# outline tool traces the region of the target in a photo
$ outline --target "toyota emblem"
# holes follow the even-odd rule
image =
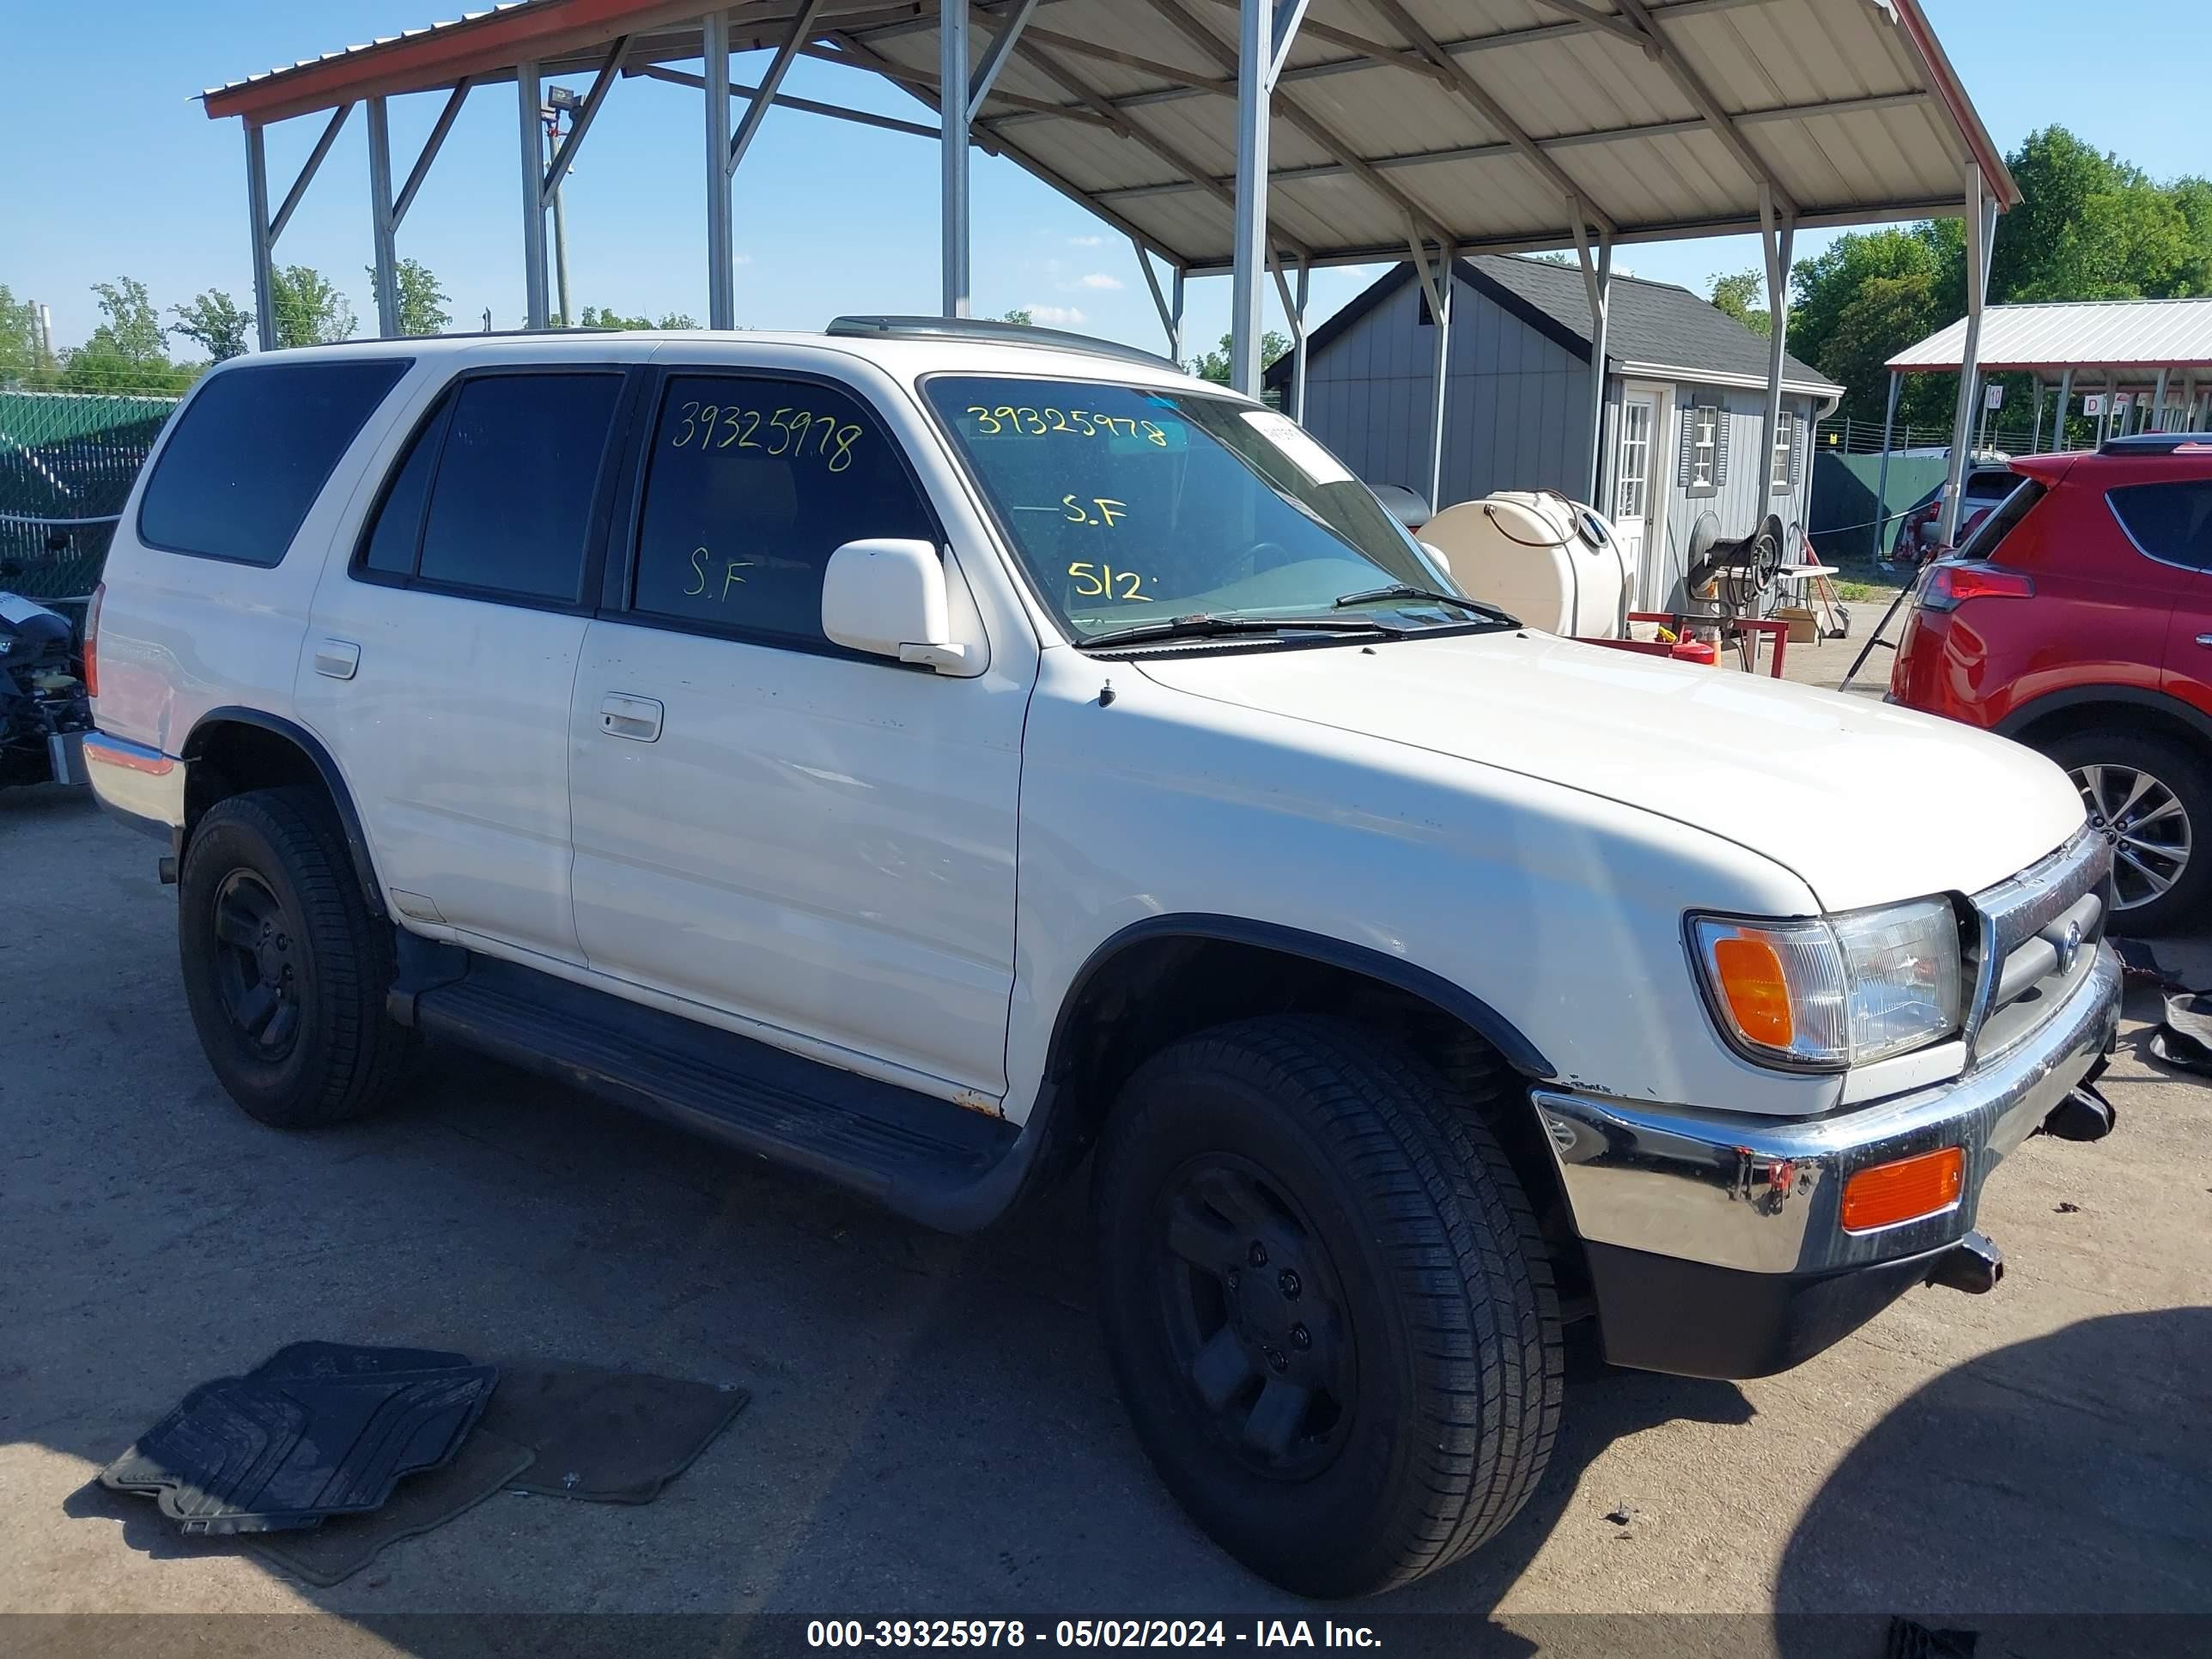
[[[2079,921],[2069,922],[2063,936],[2056,942],[2058,973],[2063,976],[2070,975],[2076,962],[2082,942],[2082,931]]]

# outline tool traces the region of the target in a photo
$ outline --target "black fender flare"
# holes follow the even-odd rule
[[[240,706],[222,706],[209,709],[195,723],[183,746],[182,757],[189,763],[198,761],[210,727],[231,724],[254,726],[282,738],[301,751],[316,769],[332,802],[347,845],[349,855],[371,915],[379,920],[388,919],[359,813],[336,761],[318,738],[295,721],[260,710]]]
[[[2074,687],[2049,693],[2012,710],[1992,728],[1998,735],[2016,738],[2022,731],[2050,715],[2076,708],[2117,706],[2151,710],[2166,715],[2192,730],[2209,747],[2212,747],[2212,715],[2168,693],[2136,687],[2112,684]]]
[[[1056,1016],[1043,1073],[1048,1079],[1058,1076],[1073,1014],[1096,976],[1117,957],[1134,945],[1174,938],[1217,940],[1266,949],[1350,971],[1409,993],[1454,1015],[1487,1040],[1515,1069],[1532,1079],[1547,1080],[1558,1076],[1549,1060],[1508,1019],[1480,999],[1443,976],[1404,958],[1370,947],[1279,924],[1206,913],[1175,913],[1147,917],[1124,927],[1097,945],[1071,981]]]

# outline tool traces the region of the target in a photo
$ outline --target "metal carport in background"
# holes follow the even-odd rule
[[[204,94],[210,117],[240,117],[246,127],[252,234],[263,347],[272,344],[271,247],[356,101],[367,104],[380,319],[391,329],[398,230],[462,100],[487,84],[517,86],[527,322],[548,324],[544,217],[552,191],[619,79],[645,73],[703,90],[709,323],[733,325],[730,182],[763,118],[776,105],[946,138],[943,173],[943,312],[967,314],[970,145],[1020,165],[1132,238],[1172,348],[1180,350],[1182,283],[1192,274],[1231,275],[1233,383],[1257,394],[1263,284],[1273,280],[1298,336],[1311,267],[1411,258],[1438,297],[1431,457],[1441,456],[1449,285],[1437,279],[1459,252],[1576,247],[1601,343],[1613,247],[1624,243],[1754,231],[1763,239],[1773,327],[1765,427],[1771,447],[1786,337],[1790,253],[1796,228],[1953,215],[1967,219],[1972,301],[1958,421],[1966,428],[1991,227],[2018,191],[1915,0],[766,0],[709,9],[691,0],[514,0],[507,5],[260,74]],[[786,70],[800,56],[885,77],[938,112],[934,129],[779,94]],[[271,214],[260,134],[268,123],[304,115],[326,124],[301,173]],[[384,100],[415,92],[444,95],[445,111],[395,193]],[[540,92],[550,76],[595,76],[569,137],[548,168],[540,149]],[[753,84],[730,82],[732,51],[772,53]]]
[[[2045,392],[2055,380],[2057,392],[2050,447],[2065,447],[2065,426],[2077,388],[2103,399],[2098,413],[2100,434],[2119,435],[2133,431],[2197,431],[2212,428],[2212,298],[2030,303],[1990,307],[1978,352],[1979,374],[2025,373],[2033,376],[2037,395],[2031,449],[2043,449]],[[1961,319],[1889,359],[1891,412],[1903,374],[1962,370],[1966,323]]]

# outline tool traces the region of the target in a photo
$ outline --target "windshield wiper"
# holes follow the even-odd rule
[[[1079,642],[1086,648],[1179,638],[1199,638],[1246,634],[1278,634],[1297,631],[1342,634],[1361,631],[1389,635],[1404,631],[1370,619],[1315,617],[1273,618],[1200,612],[1153,623],[1136,624],[1086,637]]]
[[[1407,584],[1394,584],[1340,597],[1334,604],[1337,610],[1366,602],[1394,599],[1411,599],[1453,606],[1507,625],[1519,626],[1519,619],[1502,609],[1488,603]]]

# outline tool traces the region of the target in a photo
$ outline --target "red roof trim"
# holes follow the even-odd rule
[[[1899,21],[1929,75],[1932,88],[1945,106],[1990,187],[1996,192],[2001,211],[2020,205],[2023,196],[1980,118],[1917,0],[1892,0]]]
[[[697,0],[673,6],[666,0],[533,0],[525,4],[394,39],[211,92],[204,100],[210,119],[238,116],[256,125],[338,106],[368,96],[395,94],[452,84],[464,76],[511,70],[518,62],[587,47],[655,23],[699,15]]]

